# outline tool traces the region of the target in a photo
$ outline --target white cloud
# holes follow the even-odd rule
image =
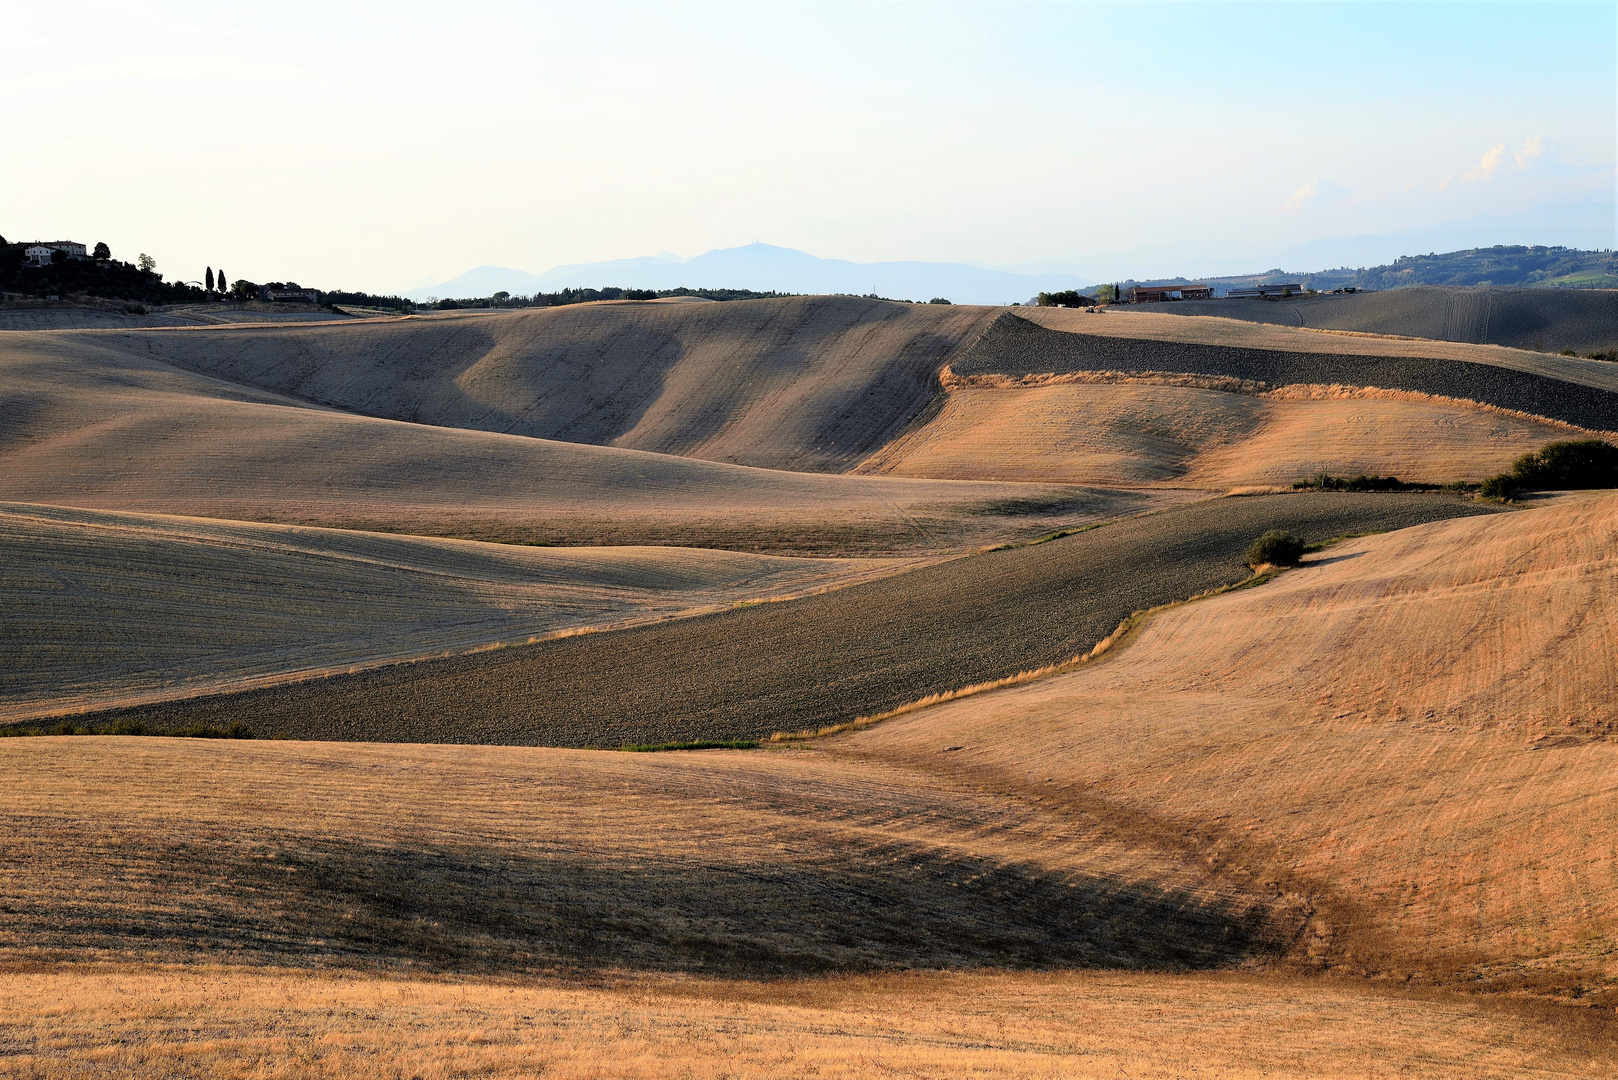
[[[1524,169],[1528,167],[1528,163],[1531,159],[1539,157],[1543,150],[1543,137],[1537,134],[1527,140],[1522,149],[1514,155],[1517,168]]]
[[[1464,179],[1470,182],[1489,178],[1498,170],[1508,147],[1505,143],[1500,143],[1486,151],[1482,157],[1479,165],[1470,170],[1464,175]]]

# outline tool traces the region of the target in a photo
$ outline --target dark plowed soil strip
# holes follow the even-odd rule
[[[1618,346],[1618,294],[1610,290],[1575,290],[1528,288],[1413,286],[1381,291],[1293,298],[1285,301],[1219,299],[1158,304],[1144,310],[1182,315],[1202,315],[1281,325],[1358,331],[1554,351],[1568,346],[1584,352]]]
[[[246,722],[260,734],[306,739],[593,746],[743,739],[852,720],[928,695],[1068,659],[1092,647],[1130,613],[1244,579],[1243,552],[1267,528],[1286,528],[1311,541],[1352,532],[1395,529],[1441,519],[1492,512],[1482,504],[1442,495],[1315,493],[1216,500],[1177,508],[1042,544],[973,556],[880,581],[781,604],[763,605],[625,631],[555,640],[524,647],[401,665],[274,688],[103,713],[94,722],[136,719],[162,726]]]
[[[1008,313],[1002,316],[950,367],[958,375],[1001,374],[1013,376],[1093,370],[1156,371],[1230,376],[1279,386],[1293,384],[1338,384],[1413,391],[1464,399],[1543,416],[1598,430],[1618,428],[1618,393],[1491,365],[1449,360],[1295,352],[1090,335],[1050,330]]]

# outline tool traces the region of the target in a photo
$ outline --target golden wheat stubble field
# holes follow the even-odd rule
[[[770,752],[645,755],[524,749],[76,738],[6,741],[4,803],[4,993],[24,1008],[4,1012],[2,1068],[18,1075],[660,1075],[1376,1076],[1593,1076],[1613,1068],[1615,774],[1612,757],[1617,496],[1579,494],[1504,516],[1443,522],[1340,544],[1266,585],[1166,610],[1106,660],[1065,675],[908,714],[858,733]]]
[[[1017,379],[989,377],[945,378],[945,399],[934,418],[886,446],[858,466],[859,473],[898,476],[1133,486],[1153,484],[1216,490],[1256,486],[1283,486],[1315,473],[1390,475],[1420,483],[1474,482],[1509,468],[1514,460],[1549,441],[1602,435],[1571,425],[1416,393],[1359,388],[1291,386],[1264,392],[1244,392],[1212,386],[1176,385],[1174,378],[1134,378],[1097,373]]]

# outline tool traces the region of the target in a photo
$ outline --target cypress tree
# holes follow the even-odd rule
[[[210,266],[205,271],[205,286],[207,291],[213,291],[214,287],[214,275]]]

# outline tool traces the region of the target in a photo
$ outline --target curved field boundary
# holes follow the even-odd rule
[[[387,668],[287,686],[102,714],[98,720],[140,719],[168,725],[241,720],[261,733],[308,739],[592,746],[760,738],[779,730],[819,728],[892,709],[921,697],[1063,661],[1091,648],[1131,613],[1246,579],[1242,555],[1253,537],[1270,528],[1286,528],[1312,540],[1492,511],[1480,504],[1446,496],[1320,494],[1218,500],[1182,506],[1043,544],[989,553],[785,604],[764,605],[655,626]]]
[[[1371,333],[1469,343],[1556,350],[1569,346],[1583,351],[1618,346],[1618,294],[1610,290],[1575,290],[1419,286],[1380,291],[1298,298],[1282,302],[1223,299],[1154,305],[1154,309],[1172,315],[1210,316],[1306,328]]]
[[[949,366],[957,376],[1000,374],[1013,377],[1099,370],[1176,372],[1256,381],[1276,386],[1299,384],[1361,386],[1410,391],[1466,400],[1536,415],[1591,429],[1604,430],[1618,426],[1618,393],[1503,367],[1463,361],[1326,353],[1306,353],[1183,342],[1172,342],[1054,331],[1006,312]]]

